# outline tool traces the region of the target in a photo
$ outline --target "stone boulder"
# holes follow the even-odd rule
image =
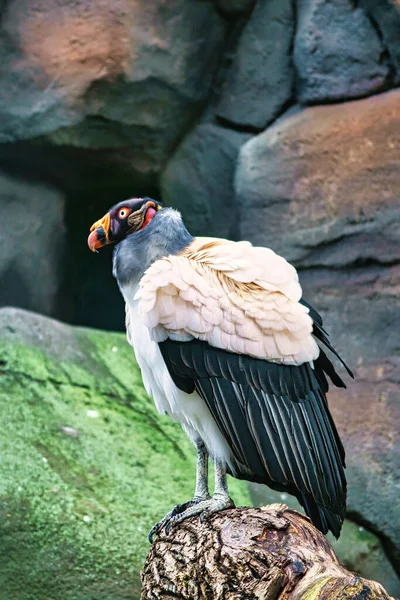
[[[306,299],[321,312],[333,343],[355,372],[355,382],[348,380],[349,390],[331,389],[329,396],[332,411],[347,450],[348,516],[379,535],[394,566],[400,571],[400,439],[398,435],[400,424],[399,316],[400,312],[400,171],[398,165],[400,142],[400,92],[394,91],[376,97],[346,104],[310,108],[281,120],[265,132],[246,143],[241,150],[236,180],[237,203],[241,208],[241,235],[257,244],[270,246],[297,266]]]
[[[63,276],[64,258],[66,247],[66,232],[64,221],[65,198],[61,192],[54,187],[36,182],[28,182],[0,172],[0,203],[1,207],[0,236],[1,251],[0,260],[0,307],[15,302],[21,307],[41,312],[48,315],[54,314],[57,308],[58,295]]]
[[[217,110],[217,115],[233,125],[261,130],[278,115],[282,108],[291,99],[294,82],[294,71],[291,53],[294,33],[294,14],[291,0],[274,0],[266,2],[258,2],[255,7],[241,35],[227,78],[222,87],[221,97]]]
[[[317,103],[342,100],[368,95],[384,88],[390,73],[390,66],[379,34],[363,9],[358,3],[347,0],[297,0],[297,24],[294,49],[293,53],[297,77],[297,97],[301,103]]]
[[[0,457],[0,581],[1,597],[8,600],[46,600],[50,598],[134,600],[140,596],[139,572],[149,549],[147,534],[150,527],[176,503],[192,497],[195,477],[195,451],[181,428],[166,417],[160,417],[142,387],[140,374],[124,335],[72,327],[32,313],[10,308],[0,309]],[[249,504],[248,492],[242,482],[232,481],[232,494],[238,504]]]
[[[222,237],[237,236],[236,207],[234,203],[233,179],[240,147],[249,139],[249,135],[233,131],[211,123],[201,123],[182,142],[168,164],[161,179],[161,194],[164,202],[181,210],[188,229],[195,235],[202,235]]]
[[[385,94],[351,103],[309,108],[281,119],[263,133],[254,137],[242,147],[236,175],[237,203],[241,210],[241,236],[257,244],[270,246],[297,265],[308,268],[325,267],[336,268],[373,261],[380,264],[391,263],[400,259],[399,226],[400,172],[398,162],[398,154],[400,147],[400,91],[394,91]]]
[[[141,173],[158,172],[170,150],[187,129],[207,98],[213,74],[218,64],[225,37],[225,25],[215,6],[208,2],[188,2],[184,0],[150,3],[146,1],[104,0],[79,3],[68,0],[38,0],[33,7],[30,0],[10,0],[2,11],[0,29],[1,70],[0,75],[0,143],[10,142],[44,136],[45,141],[55,144],[93,148],[125,148],[129,154],[133,170]]]

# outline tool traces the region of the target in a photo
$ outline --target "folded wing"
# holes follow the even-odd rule
[[[279,491],[284,491],[296,496],[316,525],[325,533],[329,528],[338,537],[345,512],[346,494],[346,482],[344,472],[344,451],[328,408],[318,376],[308,363],[300,366],[282,365],[222,351],[198,340],[184,343],[167,340],[160,343],[161,352],[176,385],[188,393],[196,390],[206,402],[223,435],[228,442],[233,454],[230,470],[235,477],[266,484]]]

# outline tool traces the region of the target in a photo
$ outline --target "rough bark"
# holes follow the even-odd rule
[[[276,504],[261,508],[238,508],[217,513],[201,524],[198,517],[190,518],[168,535],[162,533],[154,543],[148,556],[142,574],[142,599],[185,600],[331,600],[343,600],[359,598],[366,600],[390,598],[380,584],[360,577],[341,566],[328,542],[304,515],[281,504]]]

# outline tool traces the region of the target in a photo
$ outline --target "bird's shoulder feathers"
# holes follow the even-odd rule
[[[296,271],[286,260],[267,248],[254,247],[248,242],[233,242],[226,240],[210,238],[195,238],[192,243],[177,255],[171,255],[153,263],[143,276],[136,296],[139,301],[139,311],[154,340],[159,342],[168,339],[182,341],[197,339],[208,342],[212,346],[232,352],[289,364],[300,364],[316,359],[320,349],[311,334],[313,325],[308,308],[300,303],[301,289]]]

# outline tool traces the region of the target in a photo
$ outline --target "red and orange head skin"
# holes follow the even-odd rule
[[[119,203],[112,207],[109,212],[100,219],[94,223],[90,229],[90,234],[88,240],[88,246],[94,252],[105,245],[117,243],[124,239],[128,235],[145,228],[151,221],[157,212],[162,208],[160,203],[147,197],[143,198],[134,198]]]

